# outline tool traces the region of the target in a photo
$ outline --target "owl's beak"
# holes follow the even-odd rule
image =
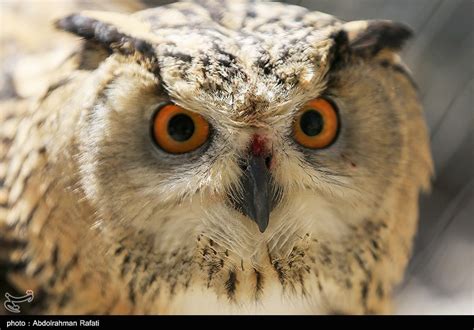
[[[256,222],[261,233],[265,231],[268,225],[270,213],[272,205],[271,198],[271,175],[268,166],[268,159],[262,156],[251,155],[248,160],[243,174],[241,183],[243,189],[242,194],[237,203],[240,210],[251,219]]]

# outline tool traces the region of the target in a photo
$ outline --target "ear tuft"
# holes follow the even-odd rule
[[[348,33],[349,39],[349,46],[353,53],[364,56],[374,56],[384,49],[395,51],[400,51],[407,40],[413,36],[412,30],[407,26],[401,23],[383,20],[371,20],[367,21],[356,21],[347,23],[343,25],[343,29]]]
[[[400,51],[407,40],[412,37],[413,34],[410,28],[409,28],[403,24],[387,21],[371,21],[365,31],[361,32],[350,44],[354,52],[362,51],[363,52],[370,51],[373,56],[383,49],[389,49],[395,51]]]
[[[152,44],[142,36],[153,38],[147,30],[145,33],[146,27],[140,26],[138,22],[134,21],[124,15],[112,13],[92,12],[86,12],[83,14],[72,14],[55,22],[55,26],[59,29],[70,32],[83,38],[89,41],[93,41],[98,44],[111,51],[115,51],[127,55],[132,55],[137,53],[142,56],[149,59],[153,59],[155,55]],[[123,32],[126,29],[122,26],[130,26],[131,32],[138,31],[136,34]]]

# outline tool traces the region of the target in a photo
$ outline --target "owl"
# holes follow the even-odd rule
[[[379,314],[392,312],[392,296],[409,260],[417,225],[419,192],[429,189],[432,166],[428,137],[416,85],[398,54],[412,32],[403,24],[381,20],[345,22],[327,14],[292,5],[268,2],[217,0],[211,1],[185,1],[128,14],[100,11],[83,11],[56,20],[55,27],[76,36],[79,45],[51,71],[47,88],[37,97],[4,99],[0,113],[0,235],[3,287],[11,293],[33,290],[35,299],[24,311],[51,314]]]

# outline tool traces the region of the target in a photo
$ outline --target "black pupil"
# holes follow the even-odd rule
[[[323,130],[324,122],[322,115],[317,111],[313,110],[307,110],[302,116],[300,122],[300,126],[302,130],[306,135],[311,136],[315,136],[319,134]]]
[[[188,116],[184,114],[179,114],[173,117],[172,117],[168,124],[168,134],[175,140],[181,142],[185,141],[190,139],[194,133],[195,128],[193,120]]]

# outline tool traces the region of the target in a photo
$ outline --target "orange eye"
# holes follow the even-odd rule
[[[208,140],[210,128],[208,123],[203,117],[196,113],[184,109],[174,104],[166,104],[160,108],[154,117],[153,122],[152,132],[154,139],[158,146],[168,153],[179,154],[190,152],[202,146]]]
[[[300,144],[305,147],[313,149],[319,149],[329,146],[334,141],[337,136],[339,125],[338,116],[335,107],[328,101],[322,98],[317,98],[306,103],[301,110],[294,124],[294,139]]]

